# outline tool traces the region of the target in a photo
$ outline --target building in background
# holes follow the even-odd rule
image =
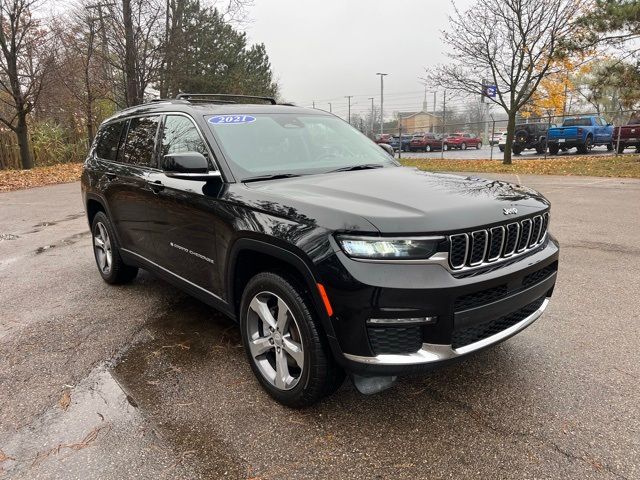
[[[422,110],[418,112],[398,112],[398,116],[400,120],[403,133],[409,134],[427,132],[439,132],[442,125],[442,121],[441,116],[429,112],[427,103],[425,100]]]

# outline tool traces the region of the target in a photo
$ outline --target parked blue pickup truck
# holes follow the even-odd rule
[[[555,155],[561,149],[564,151],[574,147],[577,148],[578,153],[588,153],[592,147],[599,145],[606,145],[608,150],[613,150],[613,126],[602,118],[598,116],[582,116],[584,117],[566,118],[561,126],[549,129],[547,134],[548,144],[550,154]]]

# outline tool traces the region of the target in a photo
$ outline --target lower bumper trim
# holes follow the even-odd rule
[[[521,321],[502,331],[491,336],[478,341],[455,349],[451,345],[423,343],[421,349],[416,352],[407,354],[382,354],[375,356],[363,356],[348,354],[344,354],[347,359],[351,361],[364,364],[377,365],[400,366],[404,365],[408,366],[435,363],[456,358],[473,352],[503,341],[519,332],[527,327],[539,318],[546,308],[549,302],[547,297],[540,307],[530,315]]]

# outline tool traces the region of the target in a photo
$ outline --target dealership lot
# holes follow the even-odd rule
[[[479,149],[473,148],[469,148],[465,150],[455,150],[424,152],[402,152],[402,158],[440,158],[465,159],[471,160],[474,159],[487,159],[492,158],[495,160],[501,159],[503,154],[499,149],[497,145],[493,147],[493,154],[490,146],[485,145]],[[531,149],[525,151],[520,155],[513,158],[517,160],[519,158],[525,159],[544,158],[544,155],[537,154],[535,150]],[[607,151],[606,147],[595,147],[588,155],[606,156],[615,154],[613,152]],[[576,155],[576,150],[572,149],[567,152],[562,152],[555,156],[548,156],[548,158],[569,157]],[[634,152],[634,149],[627,149],[625,154]]]
[[[333,397],[313,408],[296,412],[276,404],[258,386],[245,359],[238,332],[222,315],[144,272],[130,287],[107,287],[96,273],[77,183],[0,194],[0,405],[0,473],[12,478],[308,478],[312,476],[342,478],[638,478],[640,474],[640,306],[637,301],[640,283],[639,181],[582,177],[502,176],[498,177],[540,189],[552,202],[551,230],[562,244],[558,285],[548,310],[538,322],[517,337],[454,366],[420,377],[401,379],[393,389],[371,397],[360,396],[348,381]],[[487,159],[488,147],[479,150],[444,152],[454,158],[477,154]]]

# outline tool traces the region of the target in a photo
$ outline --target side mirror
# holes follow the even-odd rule
[[[395,158],[395,153],[393,147],[392,148],[389,144],[381,143],[377,145],[379,145],[388,155]]]
[[[211,177],[219,177],[220,173],[216,171],[209,172],[209,164],[205,156],[198,152],[181,152],[164,155],[161,167],[165,174],[170,177],[189,179],[205,179]]]

